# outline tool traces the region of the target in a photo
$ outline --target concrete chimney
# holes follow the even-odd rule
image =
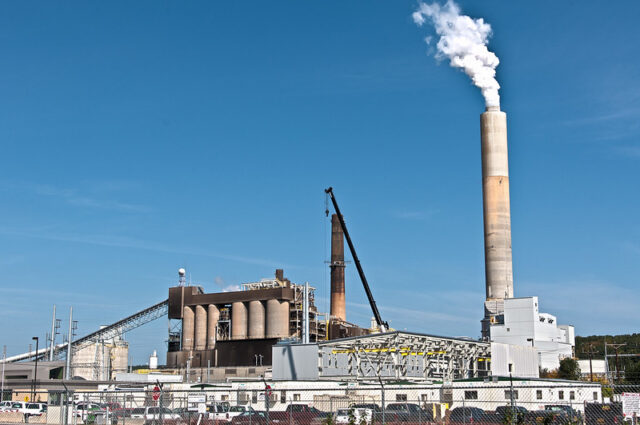
[[[500,321],[500,317],[504,312],[504,298],[513,298],[513,283],[510,208],[507,135],[506,114],[497,107],[487,107],[485,112],[481,116],[481,141],[482,163],[485,260],[486,292],[485,316],[482,322],[482,336],[487,340],[490,336],[490,323]]]
[[[337,214],[333,214],[332,217],[331,261],[330,265],[331,273],[331,301],[330,314],[335,317],[346,322],[345,291],[345,277],[344,270],[345,266],[344,259],[344,235]]]

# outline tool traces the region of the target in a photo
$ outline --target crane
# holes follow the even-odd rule
[[[381,332],[385,332],[390,328],[387,322],[383,321],[380,314],[361,265],[348,231],[343,217],[338,206],[336,199],[333,192],[333,188],[331,187],[325,189],[325,193],[330,197],[348,245],[358,272],[360,278],[365,290],[369,302],[375,319]],[[328,217],[329,212],[327,208],[326,214]]]

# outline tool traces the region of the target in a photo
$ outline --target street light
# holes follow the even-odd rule
[[[37,337],[31,337],[33,338],[31,339],[36,341],[35,362],[35,366],[33,382],[33,389],[32,402],[36,401],[35,400],[36,384],[37,373],[38,357],[38,350],[39,338]]]

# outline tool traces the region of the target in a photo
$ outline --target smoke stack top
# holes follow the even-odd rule
[[[412,15],[414,22],[421,27],[428,20],[432,22],[436,33],[440,38],[436,45],[437,49],[436,59],[449,58],[451,67],[462,69],[472,80],[473,84],[480,88],[488,111],[490,107],[495,107],[499,110],[500,100],[498,91],[500,87],[495,77],[499,60],[497,56],[487,48],[488,40],[491,35],[491,26],[481,18],[475,19],[465,15],[461,15],[459,6],[453,1],[449,0],[445,5],[420,3],[418,8]],[[432,38],[428,37],[424,40],[430,45]]]

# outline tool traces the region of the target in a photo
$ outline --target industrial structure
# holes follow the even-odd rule
[[[206,293],[202,287],[186,285],[185,269],[179,269],[179,285],[169,288],[168,299],[74,341],[70,322],[70,342],[55,345],[55,313],[50,347],[9,358],[8,362],[38,358],[59,359],[67,351],[66,377],[78,376],[94,380],[108,380],[127,369],[127,346],[120,336],[125,332],[167,314],[170,321],[166,367],[185,373],[188,381],[195,368],[198,379],[204,379],[203,368],[207,377],[256,376],[271,366],[294,378],[307,368],[317,378],[443,379],[447,380],[480,377],[490,374],[505,375],[515,370],[523,376],[536,377],[538,368],[555,368],[560,358],[571,355],[574,342],[573,326],[557,326],[555,317],[538,312],[538,297],[515,298],[512,261],[506,113],[491,105],[481,116],[481,141],[486,293],[481,341],[393,331],[381,316],[332,189],[325,190],[336,212],[331,217],[331,301],[330,314],[320,312],[315,304],[315,288],[307,284],[297,284],[284,277],[284,270],[276,269],[274,278],[241,284],[241,291]],[[371,329],[363,328],[347,321],[344,246],[346,242],[374,315]],[[494,353],[500,360],[500,365],[487,366]],[[283,353],[293,355],[294,360],[287,358],[283,364]]]
[[[346,321],[345,277],[344,242],[344,234],[337,214],[331,215],[331,258],[330,262],[331,300],[331,308],[330,313],[332,317],[342,321]]]
[[[259,282],[245,283],[240,291],[213,293],[205,293],[201,286],[177,286],[169,289],[169,318],[181,320],[181,332],[171,334],[167,357],[167,367],[246,366],[255,365],[255,356],[261,356],[263,364],[271,364],[271,346],[283,339],[302,338],[303,320],[303,302],[305,285],[296,284],[285,278],[282,269],[277,269],[274,279],[263,279]],[[327,330],[326,321],[318,312],[314,302],[314,288],[309,286],[309,330],[311,340],[325,339]]]
[[[573,326],[567,325],[557,326],[556,318],[549,314],[538,312],[538,297],[514,298],[511,233],[507,132],[506,114],[496,106],[489,106],[481,116],[481,140],[484,230],[486,299],[484,305],[484,317],[482,322],[482,339],[509,344],[535,347],[538,354],[538,363],[541,368],[551,370],[558,368],[560,359],[572,356],[575,343],[575,332]]]
[[[273,380],[358,380],[367,379],[428,381],[461,379],[482,377],[490,375],[490,364],[491,348],[489,343],[467,339],[443,337],[411,332],[393,331],[320,342],[316,344],[302,345],[282,344],[274,346]]]
[[[504,299],[514,297],[513,282],[509,182],[506,114],[495,106],[490,106],[481,116],[481,145],[484,231],[486,299],[484,306],[485,313],[482,322],[482,337],[486,340],[490,340],[491,324],[502,322],[504,310]]]
[[[557,369],[562,358],[572,357],[575,345],[575,331],[572,325],[558,325],[556,317],[550,314],[539,312],[538,297],[529,297],[505,299],[504,304],[504,317],[502,323],[492,325],[491,330],[492,341],[509,344],[535,347],[538,357],[538,362],[541,369],[553,370]]]
[[[115,378],[116,374],[127,372],[129,350],[128,343],[119,335],[110,338],[102,340],[98,342],[92,342],[83,346],[74,352],[71,363],[71,367],[73,372],[73,377],[80,377],[89,380],[96,380],[107,381]]]

